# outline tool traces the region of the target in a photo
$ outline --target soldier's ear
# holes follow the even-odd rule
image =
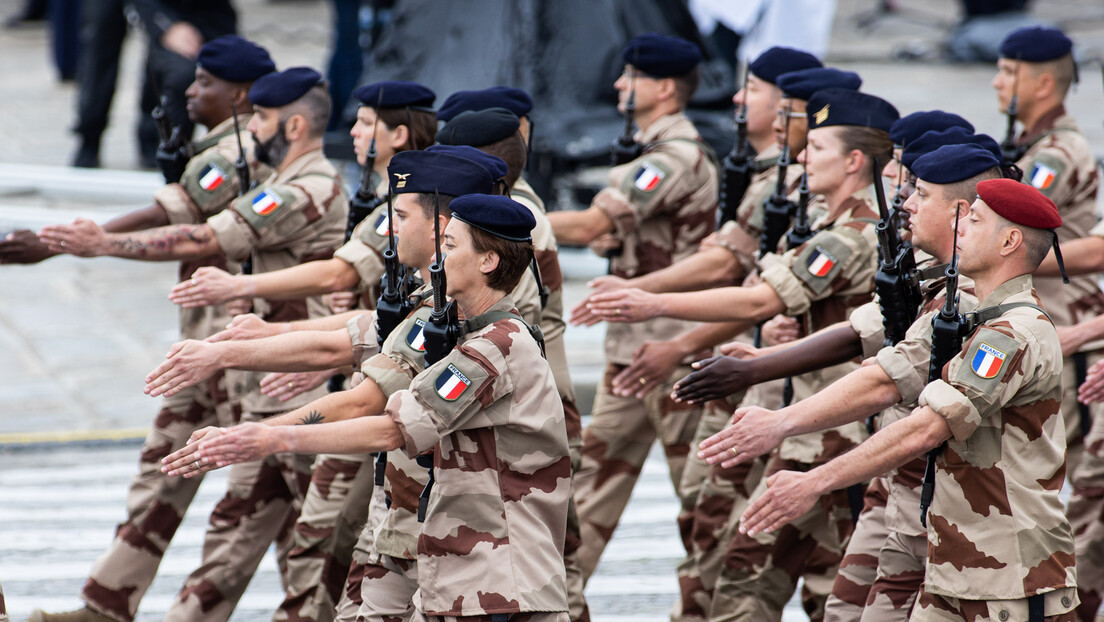
[[[1018,226],[1008,226],[1000,233],[1001,239],[1001,245],[999,251],[1001,256],[1007,256],[1024,246],[1024,233]]]
[[[393,137],[391,141],[391,147],[394,152],[407,145],[411,135],[410,130],[406,125],[399,125],[394,131]]]
[[[479,269],[482,274],[488,275],[493,273],[497,268],[500,262],[500,258],[497,252],[492,251],[488,251],[481,254],[479,261]]]
[[[290,141],[298,140],[307,134],[309,130],[308,124],[305,117],[301,114],[296,113],[290,116],[285,123],[285,137]]]

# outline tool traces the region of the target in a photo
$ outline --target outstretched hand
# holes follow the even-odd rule
[[[219,370],[219,346],[202,341],[188,340],[173,344],[166,356],[166,360],[145,377],[146,385],[143,392],[151,396],[171,396],[185,389],[198,384],[209,378]]]
[[[191,439],[188,445],[163,459],[162,472],[172,476],[193,477],[207,471],[239,463],[259,460],[280,451],[279,440],[282,426],[270,426],[255,422],[247,422],[228,428],[207,428],[208,433],[198,439]]]
[[[719,432],[701,442],[699,446],[698,458],[712,465],[719,464],[724,469],[749,461],[774,449],[784,440],[785,435],[780,425],[781,420],[778,412],[755,406],[738,408],[734,413],[730,425]]]
[[[39,239],[54,253],[66,253],[83,257],[95,257],[108,254],[108,246],[107,235],[101,227],[93,221],[82,218],[78,218],[68,225],[49,225],[43,228],[39,235]]]
[[[220,304],[242,296],[237,291],[237,278],[225,271],[215,267],[205,266],[197,269],[190,278],[174,286],[169,295],[169,301],[187,308]]]
[[[741,517],[738,530],[751,537],[761,532],[772,532],[807,513],[815,504],[821,493],[810,474],[793,471],[782,471],[770,476],[766,481],[766,492],[750,504]]]

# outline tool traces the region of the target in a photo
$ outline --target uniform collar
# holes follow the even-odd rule
[[[305,153],[296,158],[282,173],[279,173],[273,183],[280,183],[297,177],[301,175],[307,170],[322,163],[329,165],[324,157],[322,149],[318,148]]]
[[[1051,130],[1055,128],[1059,119],[1067,115],[1063,104],[1059,104],[1057,107],[1053,108],[1047,112],[1030,128],[1025,128],[1024,131],[1017,140],[1017,144],[1024,145],[1029,145],[1035,142]]]
[[[1013,278],[1000,285],[984,299],[978,307],[982,309],[999,305],[1013,296],[1023,293],[1030,293],[1033,288],[1033,280],[1031,274],[1025,274]]]
[[[662,116],[645,129],[638,132],[634,138],[639,144],[646,145],[666,138],[678,137],[699,138],[693,125],[683,112],[679,112]]]

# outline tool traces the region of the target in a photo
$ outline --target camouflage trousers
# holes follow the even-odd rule
[[[227,399],[225,374],[219,373],[208,381],[165,399],[141,450],[137,474],[132,478],[127,497],[127,517],[117,528],[113,541],[106,552],[97,559],[81,591],[81,597],[89,607],[110,617],[125,622],[132,622],[142,599],[153,580],[163,556],[196,493],[203,478],[168,477],[161,472],[161,459],[184,445],[194,431],[207,426],[229,426],[238,422],[241,412]]]
[[[578,551],[578,563],[585,581],[591,576],[620,519],[652,445],[657,438],[661,441],[667,460],[671,482],[685,507],[689,507],[679,490],[683,471],[702,412],[700,407],[675,403],[669,396],[674,383],[692,370],[687,366],[679,367],[666,382],[653,389],[642,399],[617,397],[610,391],[610,382],[625,366],[608,364],[603,382],[598,388],[590,423],[583,432],[582,465],[574,477],[574,496],[580,527],[581,545]]]
[[[416,611],[409,622],[498,622],[497,617],[489,615],[473,616],[430,616]],[[568,622],[568,614],[564,612],[527,612],[508,615],[508,622]]]
[[[913,615],[909,618],[910,622],[1028,622],[1028,610],[1027,599],[996,601],[965,600],[933,594],[922,589]],[[1045,622],[1075,622],[1076,619],[1072,610],[1076,604],[1076,591],[1070,588],[1046,593],[1044,606]]]
[[[1061,405],[1061,411],[1066,429],[1066,456],[1067,474],[1072,474],[1076,469],[1082,458],[1085,447],[1086,436],[1083,432],[1081,420],[1082,408],[1076,398],[1079,383],[1073,356],[1064,358],[1062,378],[1063,395]],[[1094,362],[1104,359],[1100,352],[1085,353],[1086,367],[1090,367]],[[1090,417],[1095,420],[1095,414],[1099,409],[1098,405],[1089,407]]]
[[[679,518],[679,529],[684,545],[689,552],[680,562],[677,569],[680,595],[672,608],[671,622],[691,622],[707,619],[711,607],[714,585],[719,574],[725,549],[736,533],[740,516],[746,508],[748,498],[759,482],[766,460],[761,458],[750,463],[727,469],[708,465],[696,457],[696,449],[701,442],[726,427],[736,406],[756,405],[774,409],[781,407],[782,381],[773,381],[753,386],[745,393],[741,392],[707,404],[693,441],[680,486],[684,497],[691,503],[688,510],[686,502]]]
[[[212,511],[205,536],[201,565],[189,575],[165,617],[163,622],[221,622],[228,620],[270,545],[275,542],[283,583],[287,583],[286,556],[291,547],[293,529],[309,484],[314,455],[278,454],[257,462],[237,464],[230,468],[227,491]],[[257,420],[269,415],[246,413],[242,420]]]
[[[752,537],[737,532],[724,555],[722,568],[716,584],[709,619],[716,622],[727,621],[765,622],[781,620],[783,608],[793,594],[799,579],[803,579],[802,603],[812,622],[820,622],[824,617],[824,607],[852,530],[852,513],[846,490],[837,490],[823,495],[808,513],[772,533],[760,533]],[[752,501],[765,493],[767,476],[782,470],[807,470],[809,466],[779,459],[776,454],[769,459],[762,479],[751,497]]]
[[[273,619],[278,622],[331,622],[349,572],[354,544],[367,521],[373,486],[373,455],[319,455],[315,463],[311,480],[293,535],[293,545],[287,556],[287,576],[286,597]]]
[[[850,539],[830,596],[825,607],[825,622],[903,622],[908,619],[914,603],[923,583],[927,550],[927,535],[907,535],[888,529],[885,520],[887,491],[885,479],[879,477],[872,481],[864,498],[864,507]]]
[[[361,586],[361,602],[355,618],[356,622],[401,622],[415,616],[413,597],[418,588],[417,560],[402,559],[385,555],[376,555],[372,563],[365,564]]]
[[[1075,553],[1080,603],[1077,612],[1077,620],[1093,622],[1104,598],[1104,416],[1094,412],[1094,424],[1084,443],[1085,450],[1080,462],[1069,471],[1072,490],[1067,509],[1067,515],[1074,533]]]

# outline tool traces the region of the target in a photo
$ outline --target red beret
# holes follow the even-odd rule
[[[1062,225],[1062,219],[1054,202],[1032,186],[1009,179],[991,179],[977,183],[977,194],[992,210],[1015,224],[1038,229],[1056,229]]]

